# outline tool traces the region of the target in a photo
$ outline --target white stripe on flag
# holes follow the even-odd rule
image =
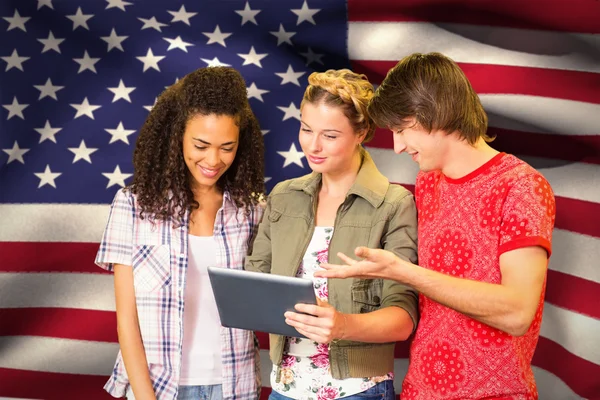
[[[114,286],[113,274],[58,273],[0,273],[0,308],[39,307],[71,308],[105,311],[115,311]]]
[[[565,32],[559,32],[461,24],[420,22],[351,22],[349,26],[348,43],[349,59],[354,60],[398,60],[407,55],[417,52],[424,53],[441,52],[458,62],[468,63],[489,64],[600,72],[600,67],[594,50],[600,48],[600,35]],[[525,46],[521,50],[517,45],[521,43]],[[533,47],[537,42],[538,48]]]
[[[541,326],[540,335],[549,339],[559,344],[572,353],[595,364],[600,364],[600,346],[598,346],[598,335],[600,332],[600,320],[580,314],[558,307],[546,302],[544,306],[543,321]]]
[[[538,96],[499,94],[483,94],[479,96],[489,118],[489,126],[527,132],[569,135],[584,135],[588,136],[600,134],[600,126],[598,122],[600,111],[600,104],[596,104]]]
[[[553,250],[549,265],[549,269],[589,280],[600,284],[600,268],[598,268],[598,260],[600,260],[600,239],[586,235],[555,228],[553,232],[552,244]]]
[[[0,367],[5,368],[27,370],[31,371],[110,376],[119,348],[118,343],[112,343],[43,337],[25,336],[6,336],[0,338],[0,346],[3,350],[0,354]]]
[[[107,222],[110,206],[103,204],[0,204],[0,241],[8,242],[15,241],[90,242],[100,242]]]

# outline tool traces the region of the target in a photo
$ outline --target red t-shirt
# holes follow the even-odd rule
[[[490,283],[501,283],[499,260],[501,253],[528,246],[542,246],[550,256],[552,231],[555,217],[555,201],[551,187],[543,176],[526,163],[511,155],[500,153],[484,165],[461,179],[450,179],[438,171],[421,173],[417,176],[415,193],[418,212],[419,266],[450,275]],[[401,400],[463,399],[537,399],[537,389],[530,364],[539,336],[544,296],[543,291],[536,315],[528,332],[523,337],[514,337],[470,318],[421,295],[419,299],[421,318],[411,347],[410,364],[402,389]]]

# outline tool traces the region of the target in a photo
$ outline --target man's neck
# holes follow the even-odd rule
[[[463,177],[476,170],[485,164],[500,152],[490,147],[481,137],[475,145],[471,145],[467,142],[456,139],[450,146],[446,159],[442,168],[442,173],[449,178],[454,179],[458,179]]]

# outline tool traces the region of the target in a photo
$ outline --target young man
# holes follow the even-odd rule
[[[314,275],[332,278],[360,277],[393,279],[411,286],[420,292],[420,321],[411,348],[409,369],[403,384],[401,399],[537,399],[537,389],[530,364],[539,336],[545,288],[546,269],[551,251],[551,238],[555,217],[555,201],[551,187],[541,174],[514,156],[496,151],[488,145],[487,118],[477,95],[457,64],[439,53],[407,55],[388,73],[369,106],[369,111],[377,124],[393,130],[395,153],[407,152],[420,167],[415,190],[418,213],[418,266],[383,250],[356,248],[356,256],[364,260],[356,261],[340,253],[347,266],[323,265],[326,270]]]

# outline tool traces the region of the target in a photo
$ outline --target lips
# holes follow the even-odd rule
[[[310,162],[315,164],[319,164],[323,163],[326,159],[326,157],[315,157],[317,156],[308,155],[307,157]]]
[[[208,178],[213,178],[217,176],[219,174],[220,170],[219,168],[215,169],[211,169],[203,167],[199,165],[198,166],[198,167],[203,176],[207,177]]]

